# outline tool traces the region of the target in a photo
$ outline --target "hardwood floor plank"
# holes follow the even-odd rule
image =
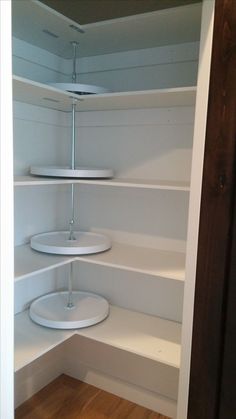
[[[16,409],[15,414],[15,419],[106,419],[110,418],[115,419],[169,419],[164,416],[131,402],[70,377],[62,375],[41,390],[31,398]]]

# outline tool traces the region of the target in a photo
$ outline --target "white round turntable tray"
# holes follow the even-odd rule
[[[36,250],[41,252],[53,254],[72,255],[81,255],[92,254],[102,252],[107,250],[111,248],[111,242],[110,238],[104,235],[95,233],[86,232],[82,232],[78,231],[74,232],[74,236],[77,240],[69,240],[69,231],[60,231],[56,232],[49,232],[36,235],[31,238],[31,247]]]
[[[67,307],[68,299],[68,292],[66,291],[48,294],[41,297],[36,300],[31,304],[29,314],[31,319],[38,324],[51,328],[62,329],[76,329],[90,326],[100,322],[108,316],[109,312],[109,304],[104,298],[92,293],[85,292],[73,291],[72,295],[73,307],[69,308]]]
[[[109,92],[109,90],[105,88],[99,86],[77,83],[50,83],[50,86],[54,87],[61,90],[79,94],[83,95],[88,94],[98,94],[105,93]]]
[[[68,167],[52,166],[31,166],[30,171],[31,174],[41,176],[55,177],[72,178],[109,178],[113,177],[113,170],[109,169],[90,168],[84,167],[79,167],[72,169]]]

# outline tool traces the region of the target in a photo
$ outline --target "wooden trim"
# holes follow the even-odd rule
[[[232,243],[232,234],[235,186],[236,148],[236,49],[235,45],[236,33],[236,0],[216,0],[210,85],[207,124],[200,221],[194,314],[191,366],[190,378],[188,419],[218,419],[220,397],[223,354],[226,316],[228,283]],[[223,418],[230,417],[224,412]],[[227,313],[230,317],[230,309]]]
[[[230,258],[228,278],[228,283],[226,299],[227,304],[224,334],[224,346],[223,355],[222,374],[220,386],[219,407],[219,419],[235,419],[236,405],[236,392],[235,388],[236,372],[236,318],[235,314],[236,298],[236,221],[236,201],[235,199],[234,210],[234,221],[232,231],[232,244]],[[234,195],[236,196],[236,190]]]

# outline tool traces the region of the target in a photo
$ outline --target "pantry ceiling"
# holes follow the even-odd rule
[[[82,25],[100,21],[112,19],[159,10],[200,2],[202,0],[40,0],[41,2],[54,9],[58,12]]]

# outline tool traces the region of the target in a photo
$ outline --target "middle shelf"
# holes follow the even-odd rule
[[[166,251],[157,249],[134,246],[123,243],[113,242],[112,247],[109,251],[92,255],[71,257],[67,256],[48,255],[32,250],[29,245],[15,246],[15,281],[50,270],[74,261],[78,261],[111,267],[139,273],[143,273],[149,275],[183,282],[185,277],[185,254],[180,252]]]
[[[70,92],[65,92],[45,84],[36,82],[19,76],[13,76],[13,90],[14,100],[21,102],[52,109],[64,111],[70,110],[70,105],[73,99],[78,99],[78,111],[116,110],[147,108],[159,108],[182,106],[194,106],[196,97],[196,86],[156,89],[141,91],[130,91],[78,96]]]
[[[104,186],[124,187],[129,188],[135,188],[163,190],[183,191],[187,192],[190,190],[190,186],[188,182],[159,180],[130,179],[123,178],[105,179],[101,180],[97,179],[75,179],[53,178],[38,177],[26,175],[24,176],[15,176],[14,180],[14,184],[16,187],[23,186],[35,186],[69,184],[82,184]]]

